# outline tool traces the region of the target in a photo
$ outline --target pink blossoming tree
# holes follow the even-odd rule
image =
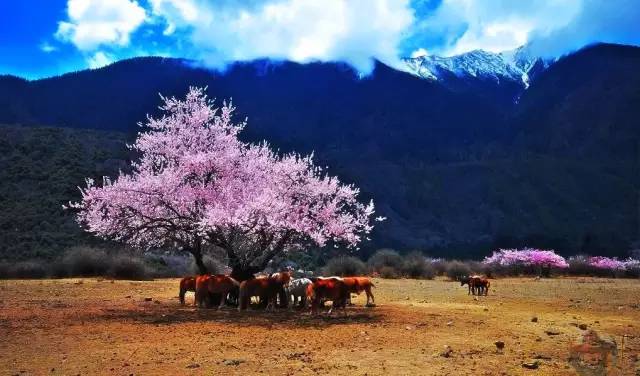
[[[141,249],[175,246],[193,255],[202,274],[207,271],[202,261],[203,247],[207,245],[217,246],[225,251],[234,277],[244,280],[264,268],[271,259],[289,250],[311,244],[322,246],[331,243],[355,247],[372,229],[373,203],[365,204],[358,201],[358,189],[326,174],[313,164],[312,157],[294,154],[278,155],[266,143],[252,144],[243,142],[237,137],[246,124],[232,122],[234,107],[226,103],[216,109],[201,89],[192,88],[184,100],[164,97],[164,117],[147,119],[146,132],[140,134],[131,148],[141,156],[133,163],[131,173],[122,173],[112,181],[106,178],[99,186],[90,179],[82,190],[82,199],[68,206],[78,211],[77,219],[83,228],[99,237],[120,241]]]
[[[549,275],[552,268],[563,269],[570,267],[564,257],[558,255],[552,250],[546,250],[530,248],[523,249],[501,249],[494,252],[491,256],[484,258],[483,263],[493,265],[523,267],[535,267],[539,274]]]
[[[606,269],[612,271],[623,270],[627,267],[627,262],[632,266],[632,260],[630,259],[626,262],[615,258],[606,257],[602,256],[593,256],[595,257],[590,257],[588,261],[591,266],[601,269]]]

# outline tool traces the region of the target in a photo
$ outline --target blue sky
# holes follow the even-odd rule
[[[2,2],[0,6],[0,74],[11,74],[34,79],[87,68],[96,68],[121,59],[137,56],[154,55],[191,58],[213,68],[221,68],[231,61],[261,58],[286,59],[302,62],[315,61],[345,61],[364,73],[371,69],[373,58],[394,66],[400,66],[400,57],[423,54],[454,55],[476,49],[495,51],[510,50],[528,42],[535,54],[558,57],[595,41],[640,45],[640,1],[634,0],[295,0],[24,0]]]

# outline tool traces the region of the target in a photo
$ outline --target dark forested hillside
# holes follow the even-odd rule
[[[129,156],[126,148],[124,135],[120,133],[89,130],[76,130],[56,128],[37,128],[0,126],[0,258],[21,259],[36,257],[50,257],[67,247],[83,242],[94,241],[89,236],[83,235],[71,214],[62,210],[62,205],[79,197],[77,186],[82,185],[85,177],[98,178],[105,175],[115,175],[119,169],[124,169]]]
[[[561,253],[589,252],[623,255],[637,236],[637,152],[640,112],[640,48],[599,44],[567,57],[536,75],[528,90],[519,93],[515,85],[451,77],[448,82],[428,81],[378,64],[372,76],[360,78],[348,67],[338,64],[298,64],[261,61],[234,65],[223,75],[195,67],[179,59],[137,58],[92,71],[84,71],[39,81],[26,81],[13,77],[0,77],[0,123],[42,125],[121,131],[131,135],[141,121],[160,104],[158,94],[183,96],[189,86],[208,86],[208,94],[221,100],[232,97],[241,117],[250,118],[244,136],[248,140],[268,140],[282,150],[313,151],[321,164],[362,188],[364,197],[375,199],[379,214],[389,218],[376,229],[372,242],[363,246],[365,250],[380,246],[426,249],[434,254],[474,258],[497,246],[533,245],[557,248]],[[62,182],[59,177],[49,177],[73,192],[83,177],[98,173],[90,166],[125,152],[112,145],[125,139],[122,133],[106,133],[99,137],[87,131],[59,130],[60,134],[75,139],[41,151],[43,156],[75,152],[86,157]],[[60,219],[57,188],[48,193],[46,182],[37,196],[13,192],[12,200],[50,208],[42,214]],[[25,128],[3,128],[3,165],[11,164],[4,153],[5,144],[15,145]],[[7,182],[17,185],[26,178],[15,170],[3,171],[2,192],[12,191]],[[23,222],[29,217],[15,206],[4,223]],[[3,224],[3,235],[21,239],[29,224],[4,235],[11,226]],[[71,223],[59,229],[69,239],[79,235]],[[47,160],[46,170],[34,168],[44,175],[59,170]],[[32,144],[45,130],[32,130]],[[109,156],[90,150],[109,150]]]

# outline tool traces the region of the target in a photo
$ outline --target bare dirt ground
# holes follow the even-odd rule
[[[0,281],[0,374],[124,375],[255,374],[298,375],[323,374],[376,375],[380,374],[461,375],[576,375],[567,361],[570,344],[584,332],[577,326],[584,324],[602,334],[610,335],[618,342],[618,369],[611,374],[634,374],[640,346],[640,280],[574,279],[493,279],[489,297],[474,298],[456,283],[447,281],[375,280],[376,308],[365,308],[363,295],[355,300],[346,317],[313,317],[306,313],[283,310],[276,312],[249,311],[241,314],[230,308],[220,311],[180,306],[177,297],[178,280],[160,280],[144,282],[85,279],[19,281]],[[539,369],[531,370],[522,367],[522,363],[531,361],[541,357]],[[501,353],[493,343],[499,340],[506,344]],[[446,345],[452,349],[448,357],[442,356]]]

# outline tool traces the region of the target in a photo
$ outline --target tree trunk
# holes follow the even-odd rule
[[[208,274],[208,270],[206,266],[203,262],[202,254],[200,253],[193,253],[198,270],[200,275]]]
[[[201,250],[201,246],[200,242],[197,242],[193,248],[189,250],[192,254],[193,255],[200,275],[208,274],[208,270],[206,266],[203,261],[203,256]]]

